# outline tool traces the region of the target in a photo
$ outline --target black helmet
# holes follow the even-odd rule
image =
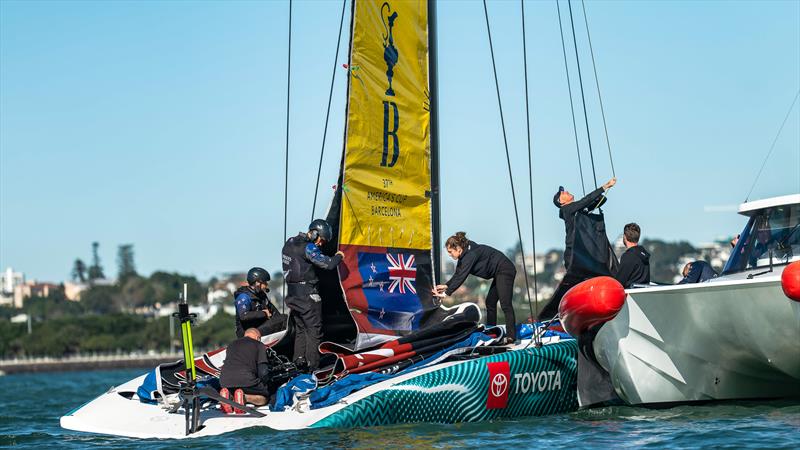
[[[312,221],[308,228],[310,235],[311,241],[316,241],[319,236],[321,238],[327,242],[331,240],[333,234],[331,226],[325,220],[321,219],[317,219]]]
[[[270,281],[270,276],[268,272],[264,269],[259,267],[253,267],[248,271],[247,276],[247,280],[248,284],[252,286],[258,281],[266,283],[266,282]]]

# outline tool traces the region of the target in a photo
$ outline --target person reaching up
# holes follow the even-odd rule
[[[539,314],[539,320],[549,320],[557,314],[561,299],[568,290],[581,282],[596,276],[609,275],[607,267],[598,267],[598,263],[605,263],[596,260],[599,255],[573,254],[573,248],[576,242],[576,220],[580,214],[587,218],[591,211],[603,205],[606,199],[603,194],[616,184],[616,178],[612,178],[606,183],[577,201],[571,193],[560,186],[553,198],[553,203],[559,210],[559,217],[564,221],[566,234],[565,239],[564,262],[566,273],[549,301]],[[607,242],[604,225],[602,218],[598,221],[603,225],[601,230],[596,230],[596,235],[588,235],[583,236],[593,248],[599,252],[610,252],[610,246]],[[606,242],[593,242],[601,239]],[[587,243],[581,242],[586,249]],[[602,268],[605,273],[598,272]],[[587,267],[592,265],[597,267],[591,268]],[[611,253],[609,256],[616,258]]]

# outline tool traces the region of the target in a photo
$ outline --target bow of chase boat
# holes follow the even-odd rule
[[[800,193],[745,203],[740,206],[738,213],[750,217],[720,277],[703,283],[628,289],[625,302],[618,314],[599,328],[593,343],[594,353],[599,363],[608,373],[614,389],[621,399],[629,404],[656,404],[719,400],[800,397],[800,246]]]

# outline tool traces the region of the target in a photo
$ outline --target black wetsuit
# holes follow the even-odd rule
[[[287,297],[285,302],[292,312],[292,318],[295,328],[294,359],[305,358],[311,371],[319,366],[319,346],[322,335],[322,317],[321,298],[317,290],[318,279],[314,270],[314,266],[327,270],[335,269],[342,260],[341,255],[327,256],[307,237],[306,233],[301,233],[288,239],[283,247],[282,254],[284,277],[287,282]]]
[[[565,223],[565,229],[566,235],[565,240],[564,261],[566,272],[548,303],[539,314],[539,320],[548,320],[557,314],[560,301],[564,294],[570,289],[581,282],[590,278],[595,275],[587,273],[583,270],[573,270],[573,246],[575,242],[575,223],[577,214],[584,210],[591,211],[602,203],[604,190],[601,186],[581,199],[560,207],[559,210],[559,216]]]
[[[220,385],[231,390],[240,388],[247,394],[262,395],[269,399],[270,394],[262,379],[268,372],[269,368],[266,347],[260,342],[249,337],[242,337],[231,343],[226,350],[226,355],[220,375]]]
[[[244,331],[249,328],[258,328],[263,336],[278,332],[286,328],[287,318],[286,314],[281,314],[269,300],[266,293],[262,292],[258,292],[247,286],[242,286],[234,293],[236,310],[236,334],[238,338],[244,337]],[[269,311],[271,317],[268,317],[264,311]]]
[[[626,289],[633,287],[634,284],[649,284],[650,280],[650,270],[649,261],[650,255],[644,247],[637,245],[627,249],[620,258],[620,264],[615,277]]]
[[[516,323],[512,300],[514,280],[516,275],[516,268],[509,258],[501,252],[489,246],[478,244],[472,241],[467,241],[467,245],[458,260],[455,272],[446,285],[448,286],[444,293],[450,295],[459,288],[470,274],[485,279],[493,279],[485,300],[487,315],[486,325],[495,325],[497,321],[497,307],[498,299],[506,319],[506,333],[509,338],[516,339]]]

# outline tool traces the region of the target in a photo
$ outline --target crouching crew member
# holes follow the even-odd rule
[[[233,390],[233,401],[242,404],[248,403],[258,406],[266,405],[270,396],[267,386],[263,383],[262,378],[268,374],[269,369],[266,346],[260,342],[261,334],[257,328],[249,328],[244,332],[244,336],[236,340],[227,347],[226,354],[220,376],[221,396],[230,399]],[[223,411],[227,413],[233,412],[230,405],[222,404]],[[238,409],[236,413],[242,413]]]
[[[285,329],[287,322],[287,316],[278,312],[277,308],[270,302],[267,294],[269,290],[268,283],[271,275],[264,269],[257,266],[249,270],[247,274],[247,286],[242,286],[235,292],[236,320],[236,334],[238,338],[244,337],[244,331],[249,328],[257,328],[262,335],[268,335]]]
[[[455,273],[445,284],[437,285],[433,292],[437,296],[450,295],[459,288],[470,274],[485,279],[493,279],[485,300],[487,315],[486,325],[497,325],[497,307],[498,299],[505,316],[506,324],[507,343],[513,343],[516,338],[516,323],[512,300],[513,287],[516,274],[516,268],[509,258],[497,249],[468,240],[464,232],[458,232],[446,240],[445,247],[451,258],[457,261]]]
[[[332,238],[332,228],[325,220],[317,219],[310,224],[306,233],[302,232],[286,241],[282,251],[283,272],[287,285],[287,297],[285,302],[292,312],[291,316],[295,329],[294,357],[298,367],[307,364],[309,370],[317,370],[319,363],[319,346],[322,335],[322,317],[321,298],[317,290],[318,279],[313,266],[328,270],[334,270],[342,260],[344,254],[338,250],[333,258],[322,254],[321,247]]]

